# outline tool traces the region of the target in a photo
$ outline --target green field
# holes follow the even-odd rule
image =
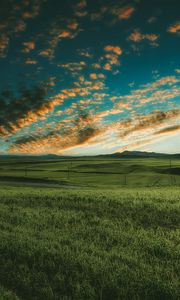
[[[20,158],[0,159],[0,299],[5,300],[111,300],[164,300],[179,299],[180,291],[179,281],[180,277],[180,178],[179,174],[180,166],[180,160],[173,160],[158,158],[108,159],[86,158],[49,160]],[[37,183],[44,186],[38,188]],[[57,188],[49,187],[56,184]]]
[[[126,185],[131,187],[136,186],[157,186],[180,185],[180,159],[154,158],[103,158],[99,159],[95,158],[55,159],[51,159],[41,160],[36,158],[32,159],[23,158],[19,159],[15,158],[7,159],[0,159],[0,183],[2,180],[13,181],[24,181],[41,180],[52,182],[56,182],[81,186],[88,186],[93,187],[100,186],[117,187]]]
[[[150,188],[123,188],[110,190],[94,189],[69,190],[61,189],[21,187],[11,187],[6,185],[0,187],[0,211],[1,215],[0,248],[1,262],[0,267],[1,299],[91,299],[179,299],[179,267],[178,263],[180,259],[179,243],[180,189],[176,187]]]

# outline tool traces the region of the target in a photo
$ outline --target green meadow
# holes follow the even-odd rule
[[[144,186],[155,186],[180,185],[180,159],[156,158],[98,158],[94,157],[90,158],[84,158],[54,159],[18,158],[0,159],[0,181],[31,182],[53,182],[65,184],[71,184],[79,186],[100,187],[108,186],[112,188],[126,185],[131,187]]]
[[[179,281],[180,277],[180,193],[178,172],[180,163],[178,160],[158,159],[91,159],[48,160],[19,160],[13,159],[1,159],[0,166],[0,292],[0,299],[15,300],[72,300],[84,300],[89,299],[96,300],[123,299],[142,300],[161,299],[166,300],[179,299],[180,291]],[[42,187],[34,186],[36,182],[53,184],[58,183],[59,187],[55,188],[46,186]]]

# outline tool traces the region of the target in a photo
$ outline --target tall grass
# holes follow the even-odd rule
[[[178,285],[180,253],[179,244],[180,189],[158,188],[151,190],[143,189],[122,189],[110,191],[76,190],[72,190],[4,187],[0,187],[0,250],[1,262],[0,267],[1,299],[34,299],[59,299],[101,299],[105,300],[114,299],[179,299],[180,290]]]

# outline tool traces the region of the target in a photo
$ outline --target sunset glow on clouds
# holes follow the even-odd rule
[[[180,131],[180,60],[179,56],[180,48],[180,22],[178,14],[179,1],[167,1],[163,5],[161,0],[156,0],[156,7],[145,1],[108,1],[72,0],[68,2],[44,0],[24,0],[20,1],[15,0],[0,4],[0,65],[1,69],[0,92],[0,153],[27,154],[41,154],[52,153],[70,155],[90,155],[135,149],[164,152],[180,152],[176,141]],[[172,145],[168,146],[169,140]]]

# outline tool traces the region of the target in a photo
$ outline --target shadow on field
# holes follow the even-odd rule
[[[180,168],[176,167],[174,168],[169,168],[161,170],[157,170],[158,173],[164,174],[179,175],[180,175]]]

